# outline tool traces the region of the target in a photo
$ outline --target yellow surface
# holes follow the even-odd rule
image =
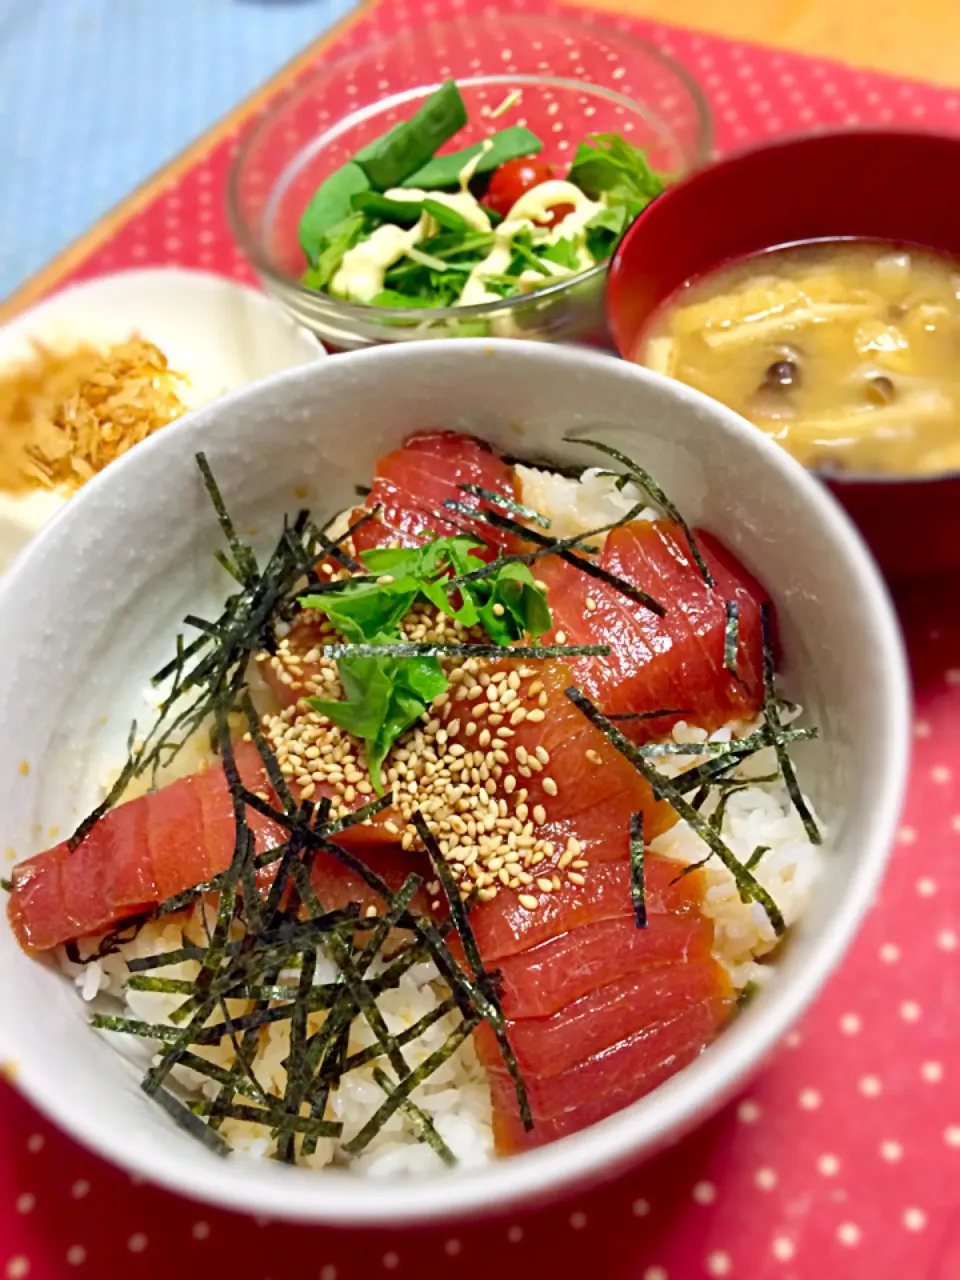
[[[960,85],[960,0],[577,0],[581,4],[708,31],[727,37],[764,43],[812,55],[830,57],[893,74],[930,80],[949,85]]]

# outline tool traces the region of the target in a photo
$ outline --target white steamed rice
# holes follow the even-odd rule
[[[724,841],[744,861],[760,844],[769,847],[754,873],[792,925],[802,914],[820,869],[822,850],[812,845],[781,781],[749,786],[729,796],[721,829]],[[402,1112],[395,1114],[359,1157],[348,1161],[340,1148],[377,1110],[385,1097],[367,1065],[348,1074],[330,1100],[327,1117],[344,1123],[342,1140],[321,1140],[308,1163],[314,1167],[349,1163],[353,1170],[374,1176],[436,1173],[444,1166],[432,1149],[422,1142],[415,1122]],[[464,1167],[479,1166],[494,1157],[489,1089],[470,1040],[412,1095]],[[124,989],[128,958],[180,947],[184,938],[202,939],[197,909],[147,926],[116,954],[81,966],[72,963],[62,951],[59,959],[84,999],[97,1007],[153,1022],[167,1022],[181,997]],[[618,490],[613,479],[591,469],[579,481],[520,466],[523,502],[550,517],[554,535],[569,536],[617,520],[643,499],[632,482]],[[732,875],[714,858],[705,867],[708,885],[704,907],[715,923],[715,952],[738,990],[764,979],[770,968],[758,961],[772,951],[777,941],[762,906],[741,902]],[[440,1004],[448,993],[431,962],[411,967],[397,988],[381,995],[377,1001],[389,1029],[397,1035]],[[278,1093],[283,1091],[289,1034],[286,1024],[276,1022],[263,1034],[253,1069],[262,1085]],[[702,860],[709,850],[683,821],[652,842],[651,849],[684,865]],[[255,1157],[270,1156],[273,1144],[262,1127],[228,1119],[221,1130],[234,1146]],[[449,1013],[403,1051],[412,1068],[441,1046],[460,1018]],[[149,1064],[158,1046],[104,1032],[140,1072]],[[218,1085],[186,1069],[176,1068],[177,1079],[186,1097],[215,1096]],[[777,772],[772,750],[755,755],[736,772],[747,779]],[[363,1019],[352,1026],[349,1050],[351,1054],[373,1042],[374,1036]],[[704,730],[682,722],[672,731],[675,742],[707,741]],[[700,757],[666,756],[656,763],[671,773],[698,763]],[[750,731],[753,725],[740,722],[711,734],[710,741],[723,741]],[[153,971],[163,977],[193,977],[198,966],[192,962]],[[229,1043],[197,1051],[226,1065],[232,1050]],[[330,982],[337,976],[332,962],[317,967],[316,983]],[[316,1031],[325,1015],[313,1014],[309,1028]],[[713,795],[702,811],[709,816],[718,802]]]

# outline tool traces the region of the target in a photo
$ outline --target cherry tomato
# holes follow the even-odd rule
[[[528,191],[556,177],[552,164],[538,158],[519,158],[504,163],[494,171],[484,199],[485,204],[505,218],[517,200]],[[573,205],[555,205],[543,225],[552,226],[573,210]]]

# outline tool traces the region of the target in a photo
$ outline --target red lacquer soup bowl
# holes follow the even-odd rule
[[[861,238],[933,249],[960,260],[960,137],[899,130],[857,130],[793,138],[742,152],[700,170],[668,190],[640,216],[624,238],[612,262],[607,295],[608,320],[620,355],[633,360],[655,312],[685,283],[730,262],[777,246],[822,239]],[[902,577],[960,567],[960,472],[929,476],[849,475],[823,478],[858,523],[888,576]]]

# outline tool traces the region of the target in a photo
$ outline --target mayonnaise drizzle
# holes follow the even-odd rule
[[[505,220],[494,229],[494,243],[488,255],[474,267],[466,280],[458,302],[464,306],[502,299],[486,287],[487,279],[506,273],[513,256],[512,241],[523,231],[530,232],[535,245],[571,240],[577,256],[577,267],[573,269],[545,260],[544,267],[554,279],[566,278],[594,266],[595,260],[586,245],[586,227],[592,217],[605,206],[590,199],[575,185],[562,180],[549,180],[524,193],[514,204]],[[424,211],[416,225],[407,229],[386,222],[345,254],[329,288],[333,295],[355,302],[370,303],[384,288],[386,272],[420,242],[442,230],[431,216]],[[389,200],[416,202],[429,198],[458,212],[473,230],[486,233],[492,229],[487,211],[466,188],[484,151],[480,152],[466,164],[459,175],[460,190],[454,193],[397,187],[384,193]],[[522,292],[533,292],[547,277],[531,270],[522,272],[517,282]],[[572,210],[553,228],[543,225],[557,205],[572,205]]]

